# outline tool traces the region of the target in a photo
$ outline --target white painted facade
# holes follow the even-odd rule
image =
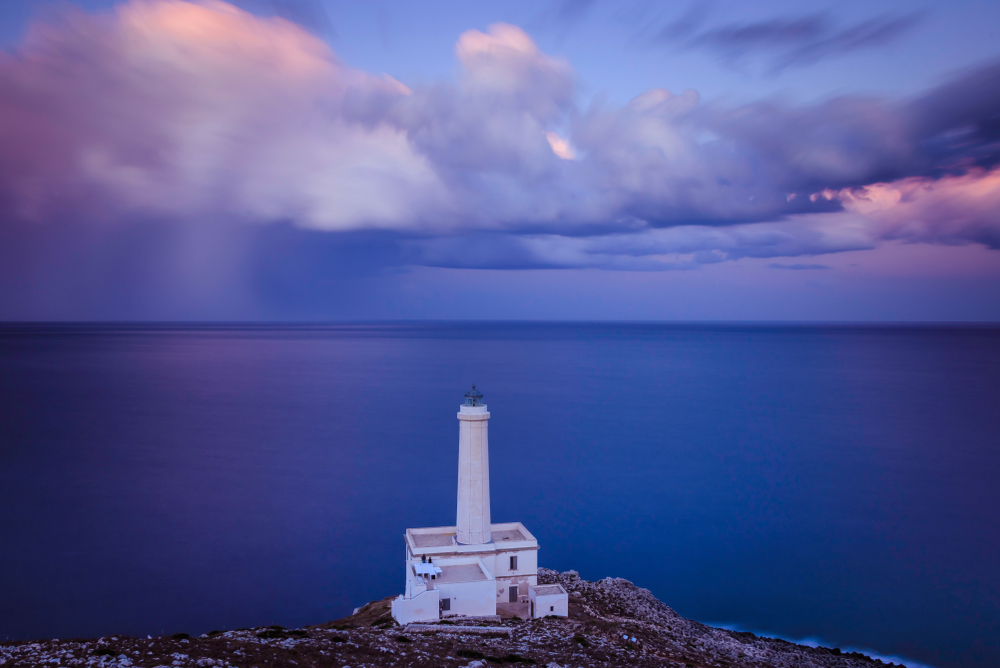
[[[520,522],[492,523],[490,510],[488,428],[490,415],[474,385],[459,411],[459,466],[456,526],[407,529],[404,535],[406,584],[405,592],[392,602],[392,616],[401,624],[453,615],[477,616],[497,614],[498,608],[526,617],[530,614],[533,587],[537,585],[538,541]],[[550,602],[544,605],[554,608],[548,614],[567,614],[565,602],[561,608]],[[435,615],[431,605],[437,606]]]
[[[519,522],[491,524],[491,530],[494,540],[489,543],[477,545],[463,545],[457,542],[457,531],[455,526],[408,529],[404,535],[406,549],[405,556],[407,567],[407,596],[417,594],[436,582],[436,578],[426,577],[417,577],[414,566],[423,563],[426,558],[435,566],[442,567],[452,560],[464,557],[475,556],[481,561],[495,583],[493,604],[510,602],[510,590],[512,586],[518,589],[516,602],[528,604],[528,587],[537,583],[537,563],[538,543],[534,536]],[[495,608],[487,614],[497,614]]]
[[[415,622],[432,621],[440,619],[440,590],[425,591],[416,597],[408,598],[400,596],[391,601],[391,615],[400,624],[406,624]]]

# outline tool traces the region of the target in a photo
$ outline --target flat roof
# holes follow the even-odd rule
[[[437,582],[446,584],[451,583],[482,581],[490,579],[477,562],[470,564],[459,564],[455,565],[441,564],[442,574],[437,577]]]
[[[416,533],[411,535],[415,546],[419,548],[430,547],[438,547],[456,545],[455,533]]]
[[[406,529],[405,537],[411,548],[421,554],[442,554],[456,551],[464,553],[473,552],[488,552],[521,549],[537,549],[537,542],[534,536],[519,522],[491,524],[491,542],[477,545],[462,545],[456,541],[456,526],[413,528]]]
[[[551,595],[566,594],[565,590],[558,584],[552,585],[532,586],[530,589],[534,590],[535,594],[544,596],[547,595]]]
[[[504,541],[523,541],[527,539],[517,527],[513,529],[505,530],[491,530],[491,536],[494,542],[497,543]]]

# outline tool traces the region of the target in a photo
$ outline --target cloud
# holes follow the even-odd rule
[[[557,133],[551,131],[546,133],[546,138],[554,154],[560,158],[566,160],[572,160],[576,158],[575,153],[570,146],[568,142]]]
[[[397,226],[418,205],[431,209],[446,199],[444,187],[427,158],[415,151],[404,130],[386,124],[365,122],[369,111],[407,94],[405,87],[389,78],[368,75],[343,66],[322,41],[283,19],[259,19],[222,2],[136,1],[119,6],[110,17],[68,12],[61,24],[34,26],[20,51],[0,61],[0,136],[3,197],[19,216],[39,220],[75,214],[110,220],[122,217],[246,217],[267,220],[293,219],[306,226],[337,229]]]
[[[825,59],[844,55],[862,50],[882,47],[892,43],[914,28],[923,18],[923,12],[917,11],[901,15],[886,14],[868,19],[843,28],[836,28],[827,14],[815,14],[793,18],[778,18],[755,22],[729,24],[702,29],[702,25],[707,18],[707,10],[703,7],[694,7],[675,21],[662,28],[657,37],[657,41],[684,49],[703,49],[716,53],[726,62],[735,63],[759,56],[770,58],[772,72],[778,72],[788,67],[810,65]]]
[[[646,91],[621,109],[577,108],[574,72],[567,62],[547,55],[519,28],[503,24],[461,34],[454,50],[461,68],[458,81],[410,89],[387,76],[364,73],[343,65],[321,40],[282,18],[259,18],[218,1],[132,0],[103,17],[69,11],[60,23],[35,26],[21,49],[0,62],[4,200],[16,216],[39,220],[68,215],[114,220],[132,217],[234,219],[262,222],[286,221],[322,230],[392,229],[423,234],[473,229],[567,233],[635,226],[762,221],[825,207],[805,198],[789,200],[788,193],[845,187],[906,173],[897,166],[913,158],[914,141],[899,128],[898,114],[875,101],[847,99],[801,110],[768,103],[730,110],[701,104],[697,92]],[[554,134],[556,125],[568,127],[568,136]]]
[[[794,264],[771,263],[766,266],[773,269],[794,270],[815,270],[830,269],[829,265],[817,264],[802,264],[798,263]]]
[[[875,247],[887,240],[950,244],[975,243],[998,249],[996,166],[1000,157],[1000,63],[987,63],[909,101],[847,96],[803,106],[770,99],[739,106],[703,101],[696,91],[646,90],[621,107],[583,101],[571,63],[543,52],[522,29],[505,23],[463,33],[456,40],[456,80],[406,86],[387,75],[359,71],[342,62],[323,41],[289,20],[256,16],[218,0],[131,0],[102,15],[68,9],[51,22],[34,25],[18,50],[0,55],[0,253],[0,283],[67,299],[88,271],[128,264],[128,245],[156,275],[133,283],[157,286],[175,271],[184,290],[229,276],[269,286],[333,280],[326,263],[380,268],[413,265],[476,268],[592,268],[642,271],[691,268],[744,258],[806,257]],[[840,34],[820,22],[784,27],[796,49]],[[62,277],[68,287],[56,289],[43,267]],[[281,244],[265,242],[272,229],[284,230]],[[96,266],[73,253],[106,258]]]
[[[995,60],[973,68],[949,81],[923,94],[908,104],[902,115],[912,134],[920,143],[921,149],[933,163],[945,170],[965,169],[973,165],[988,169],[1000,162],[1000,61]]]
[[[419,234],[464,234],[471,230],[580,235],[694,224],[731,225],[839,209],[835,200],[809,200],[807,194],[932,173],[943,155],[952,163],[966,153],[986,150],[978,139],[944,147],[933,139],[968,117],[943,117],[933,91],[908,107],[882,100],[845,97],[802,108],[771,101],[736,107],[702,103],[697,92],[650,89],[620,108],[578,107],[574,73],[568,62],[543,53],[522,29],[502,24],[461,34],[454,49],[461,70],[457,82],[407,87],[387,76],[364,73],[344,65],[321,40],[282,18],[259,18],[220,1],[130,0],[108,16],[68,12],[59,23],[34,26],[20,50],[0,60],[0,92],[2,203],[17,217],[42,221],[66,215],[105,220],[191,218],[276,222],[332,231],[387,229]],[[989,91],[976,96],[962,88],[979,115],[996,108]]]
[[[978,168],[958,176],[945,176],[941,178],[913,177],[889,183],[877,183],[858,188],[848,188],[835,193],[825,192],[824,196],[839,199],[846,210],[860,214],[877,224],[880,238],[930,243],[953,244],[979,243],[991,249],[1000,249],[1000,167],[987,171]]]
[[[613,270],[656,271],[696,268],[703,265],[744,258],[797,257],[875,248],[877,241],[870,233],[864,218],[842,212],[838,214],[794,216],[785,221],[716,227],[687,225],[608,234],[573,237],[550,234],[480,234],[412,240],[405,243],[407,257],[413,264],[457,268],[523,269],[528,268],[596,268]]]

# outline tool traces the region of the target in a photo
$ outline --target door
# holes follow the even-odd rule
[[[515,583],[509,586],[509,602],[514,603],[518,602],[518,587]]]

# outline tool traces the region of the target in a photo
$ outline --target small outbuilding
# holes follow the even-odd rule
[[[530,618],[540,618],[551,616],[568,617],[568,595],[565,589],[559,584],[529,586],[529,590]]]

